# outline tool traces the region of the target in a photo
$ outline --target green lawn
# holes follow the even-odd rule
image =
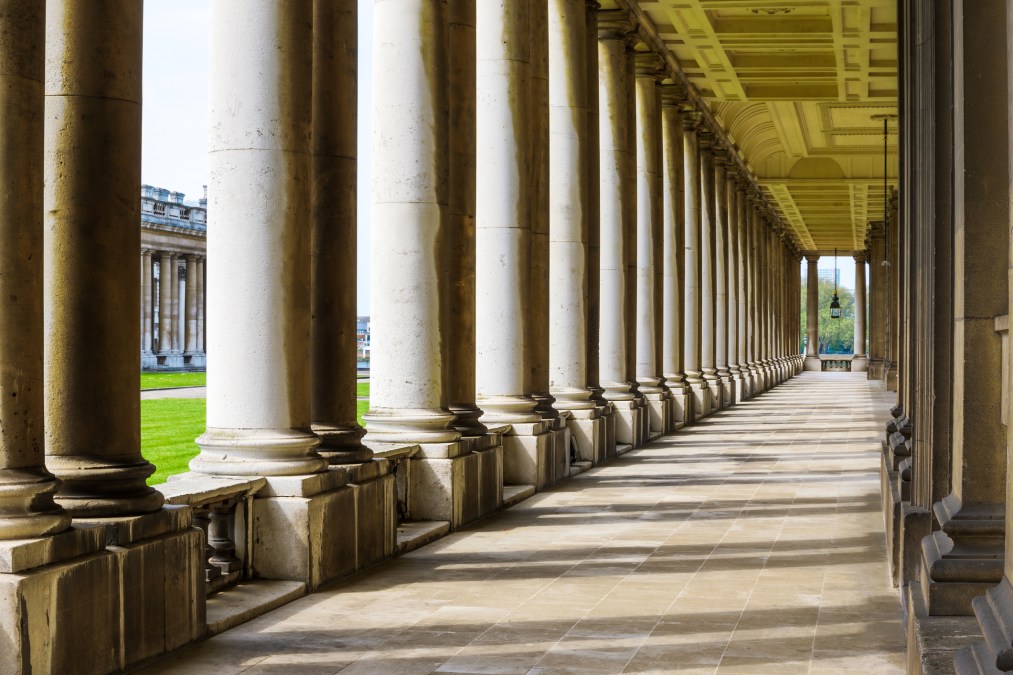
[[[148,480],[148,484],[164,483],[169,476],[187,471],[189,461],[200,451],[193,440],[205,431],[205,399],[155,399],[141,401],[141,447],[143,456],[157,466],[157,471]]]
[[[357,380],[356,393],[357,397],[369,397],[370,393],[370,386],[368,380]]]
[[[191,387],[194,386],[206,386],[206,372],[142,372],[140,376],[140,385],[141,390],[161,388]]]
[[[193,440],[204,432],[206,424],[206,399],[154,399],[141,401],[141,447],[143,456],[157,467],[157,471],[147,481],[151,485],[165,482],[169,476],[188,471],[188,463],[200,450]],[[358,400],[357,405],[358,423],[362,425],[362,416],[368,409],[370,403],[366,400]]]

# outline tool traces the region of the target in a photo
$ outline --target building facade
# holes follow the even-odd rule
[[[184,203],[185,194],[147,185],[141,185],[141,366],[143,370],[191,368],[202,369],[206,366],[205,342],[205,276],[207,223],[207,196],[203,196],[196,205]]]

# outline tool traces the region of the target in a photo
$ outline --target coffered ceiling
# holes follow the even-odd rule
[[[883,218],[884,124],[880,117],[897,113],[897,0],[660,0],[635,2],[655,27],[660,38],[713,113],[790,226],[802,250],[862,250],[867,222]],[[897,121],[888,122],[888,181],[895,185]],[[619,5],[619,1],[601,3],[606,7]]]

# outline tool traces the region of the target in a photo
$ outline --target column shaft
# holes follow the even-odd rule
[[[0,44],[0,129],[0,179],[6,192],[0,212],[0,387],[0,540],[34,538],[62,531],[70,524],[70,516],[53,502],[58,483],[45,467],[43,324],[43,241],[44,139],[45,1],[28,0],[16,3],[19,11],[7,9],[0,14],[0,28],[6,37]]]
[[[172,297],[169,279],[171,275],[169,271],[171,267],[171,255],[167,252],[160,252],[159,257],[159,281],[158,288],[159,302],[158,313],[159,317],[158,344],[158,353],[163,356],[171,351],[171,337],[170,333]]]
[[[181,311],[179,261],[179,254],[172,254],[170,260],[169,279],[169,286],[171,297],[169,309],[170,313],[170,329],[168,333],[172,353],[177,354],[182,352],[180,324]]]
[[[152,272],[152,251],[143,249],[141,263],[141,346],[142,354],[149,356],[152,352],[153,309]]]
[[[739,275],[738,243],[739,239],[739,195],[735,181],[736,171],[734,164],[730,163],[726,175],[727,222],[726,253],[727,295],[727,363],[732,379],[739,380],[738,344],[739,336],[739,296],[741,279]],[[735,397],[739,397],[738,390]]]
[[[728,297],[727,254],[728,206],[725,175],[728,158],[727,152],[722,149],[716,156],[714,164],[714,184],[715,218],[713,222],[714,232],[714,274],[715,330],[714,334],[715,348],[715,366],[725,388],[730,374],[728,368]],[[728,404],[728,391],[723,394],[723,404]]]
[[[627,354],[627,324],[631,317],[626,297],[627,220],[629,216],[627,183],[636,179],[629,172],[627,132],[631,101],[627,98],[626,34],[629,29],[628,16],[617,22],[602,11],[599,15],[598,51],[599,79],[599,138],[600,270],[599,375],[605,398],[611,401],[634,399],[626,374]]]
[[[196,286],[197,308],[197,352],[203,355],[206,351],[205,346],[205,307],[206,303],[205,290],[205,257],[198,257],[196,261]]]
[[[550,390],[561,410],[588,409],[595,407],[587,383],[587,304],[587,243],[589,198],[587,174],[589,157],[587,117],[587,93],[588,87],[585,0],[550,0],[549,5],[549,89],[550,137],[549,152],[551,158],[549,188],[550,202],[550,283],[549,287],[551,340],[550,345]]]
[[[52,0],[47,3],[46,59],[45,250],[45,342],[46,450],[50,469],[63,481],[57,500],[76,516],[123,516],[159,510],[163,502],[162,495],[145,484],[155,468],[141,457],[137,362],[123,354],[140,346],[138,315],[140,223],[141,77],[142,9],[137,0],[111,0],[101,3]]]
[[[684,202],[685,206],[684,223],[685,230],[684,243],[684,297],[683,316],[684,338],[684,367],[687,382],[692,385],[703,382],[701,366],[700,281],[701,214],[700,154],[698,132],[688,114],[684,119],[683,135],[684,141]]]
[[[357,207],[357,6],[353,0],[313,0],[312,149],[311,230],[312,244],[310,262],[311,286],[311,361],[312,375],[311,428],[320,440],[319,452],[333,464],[349,464],[367,460],[373,454],[360,443],[364,431],[357,422],[356,367]]]
[[[682,91],[673,85],[663,86],[662,127],[663,231],[663,260],[664,278],[662,290],[663,302],[662,373],[668,386],[674,390],[684,391],[683,351],[684,347],[683,276],[685,249],[684,158],[683,154],[682,119],[678,108],[682,98]]]
[[[477,166],[476,237],[478,266],[482,271],[476,283],[477,315],[477,389],[484,422],[536,422],[541,417],[534,412],[536,403],[532,396],[533,315],[532,294],[532,227],[538,205],[536,166],[531,138],[533,110],[530,104],[533,91],[530,34],[531,0],[506,3],[478,3],[476,27],[478,51],[477,76]]]
[[[587,355],[585,360],[588,386],[596,403],[601,406],[606,403],[600,383],[599,360],[601,304],[600,297],[601,262],[600,241],[600,165],[598,58],[598,0],[585,0],[585,87],[587,108],[586,145],[587,180],[587,326],[586,337]]]
[[[865,253],[854,256],[855,264],[855,311],[854,334],[854,356],[852,362],[852,371],[859,372],[867,370],[868,366],[868,359],[866,349],[866,276]]]
[[[208,369],[207,431],[196,440],[202,451],[190,464],[192,471],[228,475],[276,475],[309,474],[326,469],[326,461],[315,452],[320,440],[310,432],[311,412],[311,269],[310,265],[312,160],[311,145],[312,0],[251,5],[243,0],[218,0],[213,4],[211,23],[216,46],[210,61],[210,104],[209,211],[217,214],[207,236],[207,254],[215,263],[207,272],[208,313],[216,319],[207,328],[208,350],[214,354]]]
[[[196,291],[197,287],[196,274],[196,256],[188,255],[185,258],[186,269],[185,324],[185,352],[191,356],[197,352],[197,296]]]
[[[715,358],[715,320],[716,306],[715,293],[716,255],[715,250],[716,208],[714,177],[714,155],[708,138],[706,143],[701,144],[700,178],[701,192],[700,259],[700,282],[701,368],[705,380],[712,383],[717,382],[717,372]]]

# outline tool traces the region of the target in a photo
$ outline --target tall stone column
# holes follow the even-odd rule
[[[695,421],[709,414],[711,409],[711,391],[703,376],[701,361],[701,340],[703,331],[701,321],[701,249],[702,245],[701,232],[702,211],[701,202],[701,154],[696,114],[690,111],[683,118],[684,158],[684,202],[685,206],[684,273],[684,364],[686,379],[693,397],[691,418]]]
[[[740,196],[736,185],[737,167],[730,162],[725,177],[726,184],[725,189],[728,216],[726,244],[727,274],[727,310],[728,314],[727,337],[727,363],[734,393],[731,403],[736,403],[742,398],[738,348],[739,332],[739,305],[741,277],[739,273],[738,245],[739,235],[739,202]]]
[[[6,195],[0,215],[0,337],[0,456],[0,540],[16,540],[46,536],[67,529],[71,516],[54,503],[53,495],[59,485],[46,468],[44,427],[43,218],[43,156],[45,49],[45,2],[38,0],[17,3],[21,11],[6,10],[0,14],[0,28],[6,36],[0,43],[0,84],[5,94],[0,100],[0,178]],[[9,667],[6,655],[0,655],[0,670]],[[0,620],[0,626],[6,627],[7,620]],[[8,617],[21,622],[21,617]]]
[[[179,254],[171,254],[169,274],[169,287],[171,295],[170,310],[170,323],[169,338],[171,345],[171,353],[176,356],[174,365],[182,365],[182,361],[179,357],[183,350],[183,336],[181,332],[181,310],[184,306],[185,300],[180,298],[181,284],[179,269]]]
[[[664,66],[659,56],[651,52],[641,52],[636,54],[635,101],[636,127],[637,136],[635,145],[636,167],[636,356],[636,376],[642,396],[646,399],[650,434],[664,433],[667,429],[669,399],[657,358],[661,317],[657,315],[657,298],[662,290],[656,286],[656,270],[661,264],[660,254],[662,205],[661,200],[661,145],[659,81],[664,74]]]
[[[152,260],[152,250],[144,249],[141,253],[141,347],[142,368],[155,366],[153,351],[153,294],[152,283],[153,279]]]
[[[196,284],[197,306],[197,352],[202,355],[206,354],[205,341],[205,307],[206,303],[205,288],[205,257],[199,256],[196,261]]]
[[[737,262],[738,285],[737,361],[739,368],[739,390],[742,400],[751,397],[751,380],[748,367],[749,359],[749,347],[748,343],[750,319],[751,295],[751,283],[748,262],[749,228],[749,212],[748,185],[743,178],[738,181],[736,258]]]
[[[856,267],[854,339],[854,354],[851,366],[853,372],[867,372],[869,362],[866,350],[866,254],[862,252],[854,256]]]
[[[357,262],[356,258],[357,126],[357,51],[358,37],[356,4],[348,0],[322,2],[317,0],[313,4],[312,146],[311,227],[312,246],[310,256],[311,292],[311,364],[312,372],[311,429],[320,440],[319,453],[333,464],[352,464],[368,460],[373,453],[360,442],[364,431],[357,421],[356,381],[356,313]],[[459,333],[457,340],[466,341],[468,336]]]
[[[196,440],[202,451],[190,464],[192,471],[211,474],[272,476],[309,474],[325,470],[327,463],[316,451],[320,440],[310,431],[311,415],[311,271],[310,262],[312,159],[310,141],[311,118],[312,4],[309,0],[251,6],[242,0],[217,0],[212,11],[212,31],[216,41],[210,64],[210,104],[209,211],[217,214],[207,240],[208,257],[215,260],[207,275],[208,313],[216,319],[207,328],[208,350],[214,354],[208,368],[207,431]],[[401,257],[396,266],[373,263],[390,276],[409,267]],[[394,220],[377,208],[377,224]],[[388,168],[378,161],[376,174],[384,176]],[[374,282],[374,291],[382,296],[383,286]]]
[[[196,255],[185,255],[186,280],[185,293],[185,354],[188,360],[196,354],[197,350],[197,302]]]
[[[634,444],[640,411],[627,376],[627,352],[634,346],[627,343],[627,326],[633,316],[627,297],[627,285],[632,282],[627,276],[628,239],[627,230],[632,227],[629,184],[636,183],[629,160],[629,123],[631,119],[632,100],[628,97],[627,40],[633,24],[628,12],[602,11],[598,13],[599,116],[600,270],[599,375],[605,398],[616,408],[616,442],[622,444]]]
[[[996,330],[996,318],[1008,314],[1010,185],[1009,126],[1006,61],[996,59],[996,53],[1006,54],[1006,5],[999,2],[962,2],[953,7],[958,16],[955,27],[953,58],[957,88],[953,129],[956,145],[964,150],[954,156],[953,319],[953,380],[951,493],[932,507],[939,529],[923,540],[923,590],[930,614],[971,614],[971,598],[984,592],[1003,577],[1007,457],[1007,430],[1003,418],[1003,377],[983,377],[982,373],[1000,373],[1005,365],[1003,338]]]
[[[700,232],[700,322],[701,329],[700,342],[700,360],[703,377],[711,393],[711,406],[708,413],[717,410],[721,403],[721,385],[715,360],[716,342],[715,330],[716,326],[716,255],[715,244],[717,227],[716,222],[715,176],[714,138],[712,132],[701,132],[700,155],[700,201],[701,205]]]
[[[869,353],[868,380],[883,380],[885,376],[885,362],[887,358],[887,334],[886,325],[889,320],[887,315],[889,310],[887,292],[888,284],[885,252],[886,244],[886,225],[881,221],[870,222],[867,240],[867,246],[869,253]]]
[[[137,362],[123,354],[140,346],[138,314],[139,298],[140,202],[139,198],[141,134],[141,3],[129,0],[94,3],[54,0],[47,3],[46,69],[45,244],[45,343],[46,449],[49,467],[62,481],[57,501],[77,517],[115,517],[156,511],[163,505],[162,495],[145,484],[155,468],[141,456]],[[115,49],[97,49],[95,45],[115,45]]]
[[[589,170],[587,95],[588,87],[585,0],[550,0],[549,5],[548,44],[549,48],[550,174],[549,186],[550,208],[550,391],[559,410],[571,412],[569,427],[577,442],[579,456],[595,463],[604,462],[604,448],[598,441],[595,404],[587,384],[587,245],[590,202],[586,177]]]
[[[172,263],[170,253],[162,251],[159,255],[159,278],[158,289],[159,301],[158,314],[159,318],[158,345],[159,362],[163,364],[171,351],[171,336],[170,332],[172,295],[171,290],[171,285],[168,280]]]
[[[587,159],[587,282],[587,353],[586,362],[588,386],[601,413],[611,419],[611,407],[603,396],[604,391],[600,384],[599,365],[600,297],[600,190],[598,56],[598,11],[600,7],[597,0],[585,0],[585,49],[587,120],[587,132],[585,136]],[[614,454],[614,437],[610,446]],[[610,444],[606,437],[605,444]]]
[[[715,366],[720,383],[721,407],[728,407],[734,399],[734,386],[728,366],[728,253],[727,241],[728,223],[728,199],[725,177],[729,159],[727,151],[722,149],[715,153],[714,172],[714,189],[715,211],[714,229],[715,329],[714,335],[715,345]]]
[[[818,314],[819,310],[818,301],[818,255],[813,254],[804,256],[807,262],[806,309],[807,314],[806,333],[806,355],[804,369],[808,371],[822,371],[821,361],[818,354]]]
[[[684,284],[683,280],[685,252],[684,153],[683,124],[680,108],[686,93],[680,85],[662,85],[662,154],[663,254],[662,317],[663,325],[661,370],[673,397],[672,422],[673,429],[681,428],[691,421],[692,408],[683,365],[684,337]]]

